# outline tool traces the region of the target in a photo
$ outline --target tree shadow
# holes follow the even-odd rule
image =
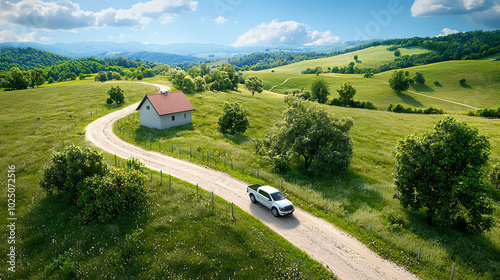
[[[287,173],[287,177],[292,181],[294,181],[327,198],[339,202],[342,206],[343,210],[352,213],[367,205],[372,208],[382,211],[385,205],[383,197],[378,190],[368,187],[362,176],[349,169],[345,171],[337,173],[332,173],[322,177],[309,177],[303,174],[304,173],[292,172]]]
[[[397,93],[397,95],[402,101],[403,102],[409,105],[411,105],[415,107],[421,107],[424,105],[419,101],[417,100],[413,97],[407,94],[403,93]]]
[[[466,83],[462,83],[464,84],[460,84],[463,88],[470,89],[473,87]]]
[[[252,139],[251,138],[242,134],[231,134],[227,133],[223,135],[225,136],[225,138],[229,140],[235,144],[240,145],[248,142]]]
[[[159,139],[167,139],[175,137],[182,133],[186,131],[192,131],[195,129],[193,123],[184,125],[178,126],[165,129],[161,129],[151,128],[141,125],[133,132],[135,141],[155,141]]]
[[[411,84],[412,88],[416,90],[416,91],[427,92],[434,92],[434,89],[433,89],[425,84],[421,84],[413,83],[415,84]]]
[[[360,60],[356,60],[356,63],[360,64],[364,63]]]
[[[124,239],[125,235],[129,234],[138,228],[143,228],[148,220],[148,211],[145,203],[137,208],[128,210],[123,214],[109,220],[105,223],[94,221],[86,224],[80,219],[83,212],[77,207],[73,196],[67,193],[58,193],[47,196],[34,204],[22,219],[23,225],[18,231],[23,241],[19,248],[27,259],[42,260],[46,266],[58,256],[70,250],[73,254],[82,255],[87,254],[89,258],[100,256],[99,248],[106,244],[106,250],[114,248],[119,249],[120,244],[118,241]]]
[[[407,225],[408,230],[417,235],[422,239],[432,244],[437,244],[442,245],[450,258],[455,262],[459,262],[473,268],[478,277],[485,273],[492,273],[487,276],[497,275],[500,274],[500,269],[494,265],[500,263],[500,247],[487,238],[484,234],[480,235],[475,235],[462,232],[457,230],[428,225],[426,221],[426,215],[423,211],[417,212],[412,212],[406,211],[408,219],[409,225]]]

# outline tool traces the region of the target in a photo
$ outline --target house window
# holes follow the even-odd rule
[[[172,121],[175,121],[175,116],[172,116]]]
[[[185,112],[184,115],[185,120],[187,116]]]
[[[147,110],[150,110],[150,106],[146,106]]]

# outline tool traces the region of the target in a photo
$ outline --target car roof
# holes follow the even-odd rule
[[[270,194],[273,193],[279,192],[279,190],[273,187],[266,185],[265,186],[261,186],[260,189]]]

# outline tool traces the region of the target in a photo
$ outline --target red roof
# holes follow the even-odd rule
[[[195,110],[194,106],[190,102],[182,91],[175,91],[173,92],[168,92],[167,96],[163,93],[153,94],[146,95],[143,99],[139,105],[136,110],[140,109],[146,99],[150,99],[149,100],[158,114],[159,116],[164,115],[182,112]]]

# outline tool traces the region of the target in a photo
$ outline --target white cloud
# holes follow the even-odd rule
[[[219,16],[213,20],[218,24],[223,24],[227,22],[228,20],[227,18],[220,16]]]
[[[415,0],[411,8],[412,15],[415,17],[418,16],[431,16],[464,14],[468,14],[476,12],[484,11],[492,8],[497,0]]]
[[[19,34],[19,33],[13,30],[2,30],[4,31],[0,31],[0,42],[34,42],[35,38],[36,32],[27,33],[23,34]]]
[[[436,36],[438,37],[447,36],[447,35],[459,33],[459,31],[458,30],[454,30],[449,28],[444,28],[439,35]]]
[[[116,10],[111,8],[96,12],[82,10],[79,5],[68,0],[64,0],[55,2],[45,2],[42,0],[25,0],[15,3],[9,2],[5,0],[0,0],[0,24],[20,25],[30,28],[48,30],[70,30],[80,28],[87,28],[109,26],[121,26],[130,27],[145,26],[152,20],[159,20],[163,23],[170,22],[174,17],[183,13],[196,11],[198,2],[189,0],[151,0],[147,2],[142,2],[134,5],[129,9],[122,9]]]
[[[251,29],[239,37],[233,45],[237,47],[241,46],[256,45],[323,45],[338,43],[340,40],[338,36],[333,36],[330,31],[323,32],[317,31],[310,31],[310,27],[305,24],[293,21],[278,22],[278,20],[274,20],[269,23],[263,23]]]
[[[416,17],[421,16],[431,16],[454,15],[464,15],[466,19],[472,22],[494,28],[500,28],[500,0],[415,0],[411,8],[412,16]]]

